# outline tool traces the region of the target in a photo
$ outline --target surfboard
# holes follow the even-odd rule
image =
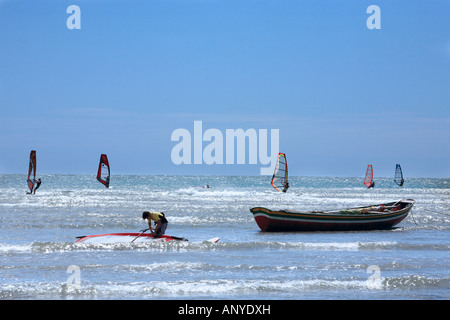
[[[205,241],[211,243],[216,243],[221,239],[219,237],[215,237],[213,238],[212,238],[208,240]]]

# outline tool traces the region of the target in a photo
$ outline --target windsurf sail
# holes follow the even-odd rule
[[[110,168],[107,156],[106,154],[101,154],[98,169],[97,176],[97,180],[101,183],[107,188],[109,188],[110,180]]]
[[[396,164],[395,175],[394,181],[397,185],[402,186],[403,186],[404,180],[402,170],[400,164]]]
[[[119,242],[131,243],[135,240],[138,242],[153,240],[151,241],[189,241],[184,238],[166,235],[161,236],[156,238],[149,233],[140,233],[116,233],[93,235],[83,236],[77,237],[76,243],[121,243]]]
[[[369,188],[372,186],[373,180],[373,170],[372,165],[368,164],[370,165],[367,166],[365,179],[364,181],[364,185]]]
[[[273,176],[272,177],[271,183],[274,188],[278,191],[280,192],[281,191],[286,192],[289,187],[288,180],[288,170],[286,156],[284,153],[279,153],[278,156],[276,165]]]
[[[30,193],[32,193],[35,185],[36,183],[36,151],[34,150],[33,149],[30,153],[29,161],[29,165],[27,181],[28,186],[30,190]]]

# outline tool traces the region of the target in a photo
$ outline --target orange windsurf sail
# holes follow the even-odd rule
[[[365,179],[364,181],[364,185],[368,187],[369,189],[372,185],[373,179],[373,170],[372,165],[368,164],[370,165],[367,166]]]

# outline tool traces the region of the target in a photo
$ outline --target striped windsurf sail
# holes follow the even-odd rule
[[[97,176],[97,180],[101,183],[107,188],[109,188],[110,178],[110,168],[107,156],[106,154],[101,154],[98,169]]]
[[[364,183],[365,186],[369,188],[372,186],[373,180],[373,170],[372,165],[369,164],[367,167],[366,172]]]
[[[394,181],[397,185],[402,186],[403,186],[404,180],[402,170],[400,164],[396,164],[395,175]]]
[[[31,194],[33,191],[33,189],[36,183],[36,151],[34,150],[33,149],[30,153],[29,162],[29,166],[27,179],[27,183]]]
[[[278,191],[281,191],[286,192],[289,186],[288,183],[288,170],[286,156],[284,153],[279,153],[277,159],[277,161],[273,176],[271,182],[272,186]]]

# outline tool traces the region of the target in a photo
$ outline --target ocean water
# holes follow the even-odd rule
[[[269,177],[195,176],[111,176],[111,189],[105,189],[92,175],[42,175],[42,185],[35,195],[27,195],[25,175],[0,175],[0,299],[213,299],[280,300],[303,299],[450,299],[450,179],[407,179],[404,187],[400,188],[389,179],[377,178],[375,188],[369,190],[362,185],[362,178],[292,177],[288,193],[278,193],[270,186]],[[257,206],[279,209],[309,210],[330,209],[367,205],[402,199],[411,197],[416,203],[409,216],[394,229],[385,231],[266,233],[260,231],[248,209]],[[188,238],[189,242],[151,242],[75,244],[76,236],[118,232],[137,232],[147,227],[141,216],[143,210],[164,211],[170,223],[165,234]],[[204,240],[220,236],[220,241],[214,245]],[[203,188],[208,183],[211,189]]]

